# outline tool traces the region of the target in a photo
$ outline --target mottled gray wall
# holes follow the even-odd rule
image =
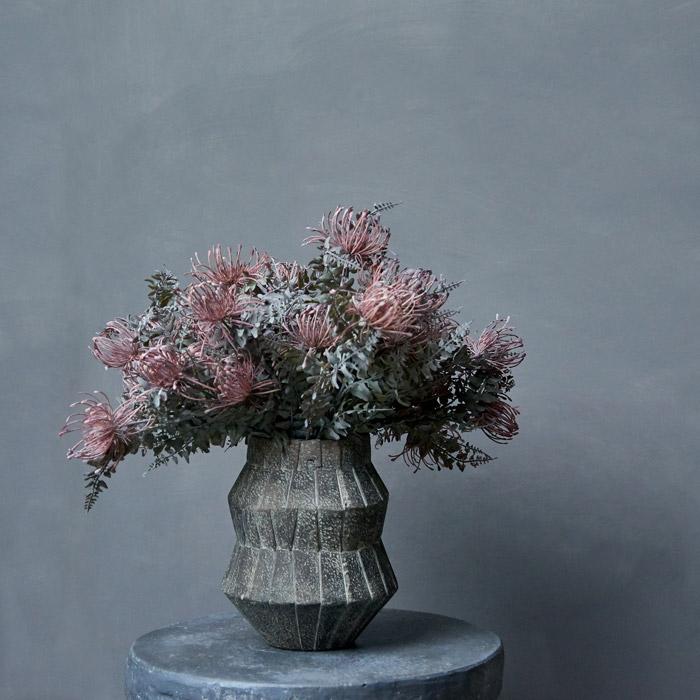
[[[190,255],[216,241],[253,243],[283,257],[297,255],[304,228],[337,203],[366,204],[387,198],[406,202],[389,216],[394,248],[408,265],[424,265],[467,282],[454,296],[478,327],[498,313],[510,313],[527,340],[530,357],[520,370],[516,399],[522,408],[522,435],[489,467],[465,473],[412,473],[380,451],[375,461],[392,493],[385,539],[401,583],[394,605],[457,615],[500,632],[507,648],[505,700],[687,698],[699,696],[700,477],[698,473],[698,292],[700,3],[655,1],[292,2],[4,1],[0,7],[1,367],[0,696],[17,700],[119,698],[122,660],[132,639],[155,626],[228,607],[218,585],[234,539],[224,496],[242,464],[242,451],[221,452],[141,478],[145,461],[131,458],[92,514],[81,513],[81,465],[63,461],[67,444],[54,437],[70,401],[80,390],[117,388],[117,377],[103,371],[87,352],[89,338],[108,318],[143,306],[143,278],[163,262],[181,273]]]

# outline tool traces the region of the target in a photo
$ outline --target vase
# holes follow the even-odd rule
[[[389,493],[372,464],[369,435],[337,440],[289,440],[286,444],[258,437],[249,439],[246,463],[229,494],[229,505],[237,540],[222,586],[225,594],[268,644],[277,648],[320,651],[348,647],[397,590],[397,583],[381,539]]]

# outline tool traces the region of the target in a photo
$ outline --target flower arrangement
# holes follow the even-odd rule
[[[188,284],[183,287],[169,271],[159,271],[147,280],[149,305],[143,313],[113,320],[92,341],[92,353],[107,367],[121,370],[124,392],[116,408],[99,392],[73,404],[80,410],[68,418],[60,434],[78,430],[81,437],[66,455],[87,463],[85,508],[90,509],[121,461],[130,453],[153,453],[152,468],[216,446],[233,445],[253,435],[285,441],[291,437],[337,439],[356,433],[373,434],[379,444],[406,438],[400,455],[413,468],[461,469],[487,462],[492,458],[462,436],[478,428],[495,442],[507,442],[518,432],[517,411],[507,397],[515,382],[511,371],[523,360],[523,343],[506,320],[497,319],[476,338],[444,305],[455,286],[423,269],[404,269],[389,250],[390,231],[380,221],[381,214],[395,205],[386,203],[359,212],[341,207],[328,214],[305,241],[319,250],[306,265],[279,261],[255,249],[247,259],[238,251],[215,246],[204,261],[195,255]]]

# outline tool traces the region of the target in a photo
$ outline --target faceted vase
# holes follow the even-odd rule
[[[228,598],[271,646],[296,650],[327,650],[348,647],[397,590],[397,582],[382,543],[381,537],[389,493],[372,465],[369,435],[339,440],[292,440],[283,445],[262,438],[250,438],[246,463],[229,494],[229,504],[237,539],[222,587]]]

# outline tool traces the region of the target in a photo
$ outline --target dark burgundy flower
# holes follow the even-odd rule
[[[478,420],[478,425],[487,436],[495,442],[504,443],[513,438],[518,432],[519,428],[517,420],[519,413],[518,409],[505,401],[499,399],[489,404],[486,409],[482,412]]]

